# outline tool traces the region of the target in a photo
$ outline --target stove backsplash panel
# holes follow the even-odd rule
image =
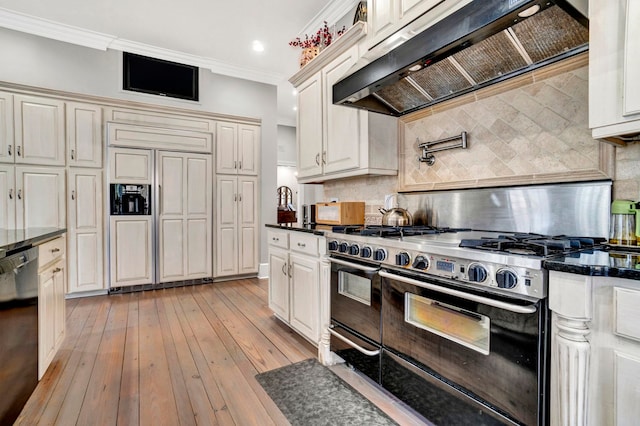
[[[415,224],[425,224],[441,227],[466,228],[508,232],[528,232],[549,235],[564,235],[608,238],[610,215],[611,193],[612,181],[497,188],[491,188],[399,194],[399,204],[409,210],[413,215]]]

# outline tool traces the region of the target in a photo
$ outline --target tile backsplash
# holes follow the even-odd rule
[[[589,176],[586,180],[614,178],[612,198],[640,200],[640,143],[631,143],[619,148],[593,139],[588,124],[588,67],[581,66],[534,83],[448,109],[404,124],[404,137],[400,144],[399,160],[402,164],[399,177],[364,177],[324,182],[324,198],[334,197],[344,201],[361,200],[366,202],[366,221],[377,224],[381,218],[378,208],[383,206],[385,194],[405,191],[475,187],[483,187],[483,179],[489,186],[512,185],[514,177],[524,180],[515,184],[567,181],[566,175]],[[436,153],[436,163],[431,167],[417,161],[419,155],[416,140],[427,141],[460,134],[464,129],[469,132],[469,150],[455,149]],[[611,157],[610,168],[603,166],[603,157]],[[541,176],[542,181],[526,182]]]

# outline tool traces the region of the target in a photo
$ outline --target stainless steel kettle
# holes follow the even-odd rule
[[[414,223],[411,214],[407,210],[397,207],[389,210],[382,208],[378,210],[383,214],[382,221],[382,226],[410,226]]]

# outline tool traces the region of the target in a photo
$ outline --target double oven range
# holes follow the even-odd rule
[[[540,425],[548,423],[549,349],[549,312],[547,304],[547,274],[542,265],[543,259],[562,253],[584,250],[598,242],[592,239],[415,227],[401,228],[373,227],[363,228],[336,228],[326,235],[331,264],[331,349],[348,363],[436,424],[475,425],[512,424]]]

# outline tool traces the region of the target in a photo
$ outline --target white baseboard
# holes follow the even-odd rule
[[[258,278],[260,279],[264,279],[268,278],[269,272],[269,264],[267,263],[261,263],[259,266],[258,274]]]
[[[94,296],[105,295],[109,294],[107,289],[102,289],[104,290],[86,291],[87,292],[70,293],[65,295],[65,299],[69,299],[87,297]]]

